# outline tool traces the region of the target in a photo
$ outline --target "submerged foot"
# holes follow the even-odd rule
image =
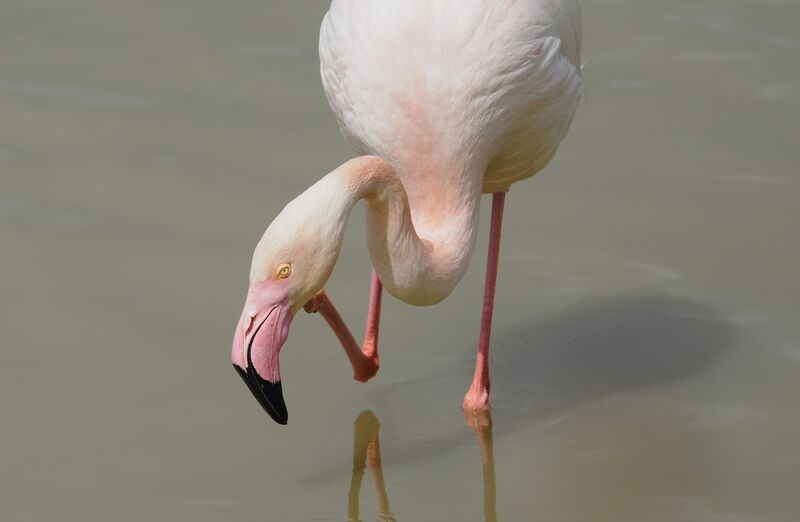
[[[488,408],[483,410],[470,410],[464,409],[463,412],[466,424],[473,429],[480,440],[487,428],[491,433],[492,420],[491,413],[491,409]]]

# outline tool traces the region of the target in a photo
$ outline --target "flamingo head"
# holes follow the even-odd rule
[[[311,188],[288,205],[269,226],[255,249],[251,267],[249,287],[243,311],[235,331],[232,349],[232,362],[236,370],[264,410],[278,423],[286,424],[289,419],[283,396],[278,355],[288,336],[290,326],[295,313],[321,289],[332,272],[341,244],[344,227],[343,218],[331,212],[331,207],[311,204],[315,198],[307,196]]]

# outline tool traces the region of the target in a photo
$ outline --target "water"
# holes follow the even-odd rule
[[[584,1],[586,100],[554,163],[538,177],[513,187],[507,200],[492,354],[493,418],[465,420],[459,406],[470,379],[479,319],[488,218],[484,220],[476,258],[453,296],[437,307],[420,309],[385,299],[380,374],[367,385],[351,382],[347,360],[319,316],[297,317],[281,361],[291,422],[283,429],[267,419],[229,364],[229,345],[245,292],[250,255],[265,226],[286,201],[351,155],[341,139],[320,87],[315,47],[325,2],[130,2],[9,0],[0,7],[0,327],[4,347],[0,356],[0,518],[10,521],[357,520],[458,520],[630,522],[786,522],[798,520],[800,464],[800,370],[797,122],[800,117],[798,1]],[[344,250],[327,290],[346,319],[360,331],[366,307],[369,272],[360,207],[351,219]]]

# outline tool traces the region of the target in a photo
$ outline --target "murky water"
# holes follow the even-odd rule
[[[229,365],[229,345],[245,291],[250,254],[263,229],[284,203],[349,156],[320,88],[315,48],[325,2],[186,1],[144,2],[6,0],[0,7],[0,411],[0,519],[10,521],[128,521],[309,520],[669,522],[790,522],[800,518],[800,277],[798,138],[800,115],[800,4],[796,1],[584,1],[587,99],[555,162],[539,177],[514,187],[508,195],[492,354],[494,415],[466,422],[459,408],[471,374],[480,310],[487,220],[470,270],[452,297],[435,308],[417,309],[386,299],[382,329],[382,370],[368,385],[351,382],[348,362],[320,317],[298,316],[281,360],[291,421],[282,429],[263,413]],[[360,208],[354,215],[329,292],[350,324],[360,330],[366,306],[369,270]]]

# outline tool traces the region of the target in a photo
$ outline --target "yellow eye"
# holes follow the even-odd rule
[[[288,264],[283,264],[278,267],[277,273],[277,277],[280,278],[284,278],[288,277],[291,273],[291,266]]]

